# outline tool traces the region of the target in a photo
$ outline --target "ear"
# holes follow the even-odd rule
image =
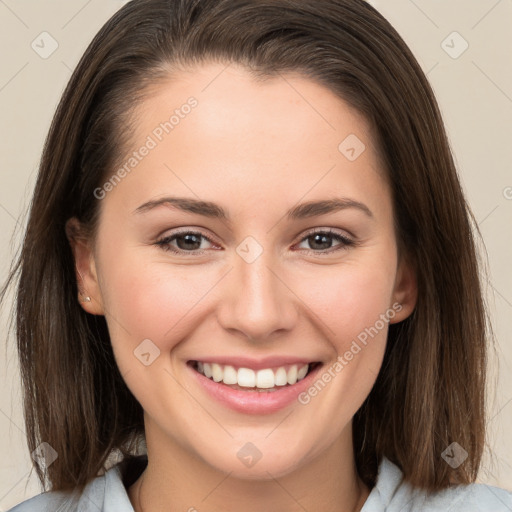
[[[65,229],[66,235],[71,247],[74,257],[77,285],[79,292],[77,299],[84,310],[88,313],[96,315],[103,315],[103,305],[99,288],[94,257],[91,245],[89,239],[83,235],[80,223],[74,216],[66,222]]]
[[[403,321],[412,314],[416,306],[418,293],[417,278],[415,269],[410,260],[406,257],[402,255],[399,261],[392,298],[392,304],[401,304],[401,309],[396,308],[396,313],[389,323],[397,323]]]

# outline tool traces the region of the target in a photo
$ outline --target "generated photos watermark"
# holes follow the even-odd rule
[[[198,100],[194,97],[189,97],[187,102],[176,108],[168,120],[162,122],[152,130],[151,134],[148,135],[144,143],[138,150],[134,151],[121,167],[100,187],[96,188],[93,193],[96,199],[102,200],[106,197],[107,193],[113,190],[145,157],[149,155],[151,151],[157,147],[159,143],[179,125],[192,111],[192,109],[198,107]]]
[[[373,326],[366,328],[358,334],[357,339],[353,340],[349,349],[342,355],[338,356],[336,362],[329,366],[307,390],[299,394],[297,398],[299,403],[303,405],[309,404],[312,398],[318,395],[325,387],[330,382],[335,378],[364,347],[368,344],[369,338],[373,339],[395,316],[397,312],[400,312],[404,307],[398,303],[394,303],[386,312],[380,315],[379,319],[375,322]]]

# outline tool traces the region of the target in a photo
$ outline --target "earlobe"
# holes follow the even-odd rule
[[[71,247],[74,259],[77,284],[79,295],[77,299],[80,303],[83,309],[88,313],[96,315],[103,315],[103,308],[96,270],[93,252],[88,239],[83,235],[79,221],[75,218],[71,218],[66,223],[65,227],[66,235]]]
[[[390,323],[397,323],[403,321],[412,314],[416,306],[418,293],[417,278],[416,272],[412,263],[406,258],[401,258],[396,277],[392,304],[400,304],[401,308],[397,310],[396,314]]]

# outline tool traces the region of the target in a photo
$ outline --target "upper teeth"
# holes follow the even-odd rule
[[[236,369],[232,366],[228,365],[222,365],[215,363],[206,363],[198,362],[197,367],[198,371],[207,377],[212,379],[216,382],[222,382],[225,384],[237,384],[242,387],[272,388],[275,386],[284,386],[288,384],[292,385],[304,378],[307,373],[309,368],[309,363],[302,366],[296,364],[289,366],[288,370],[283,366],[275,369],[269,368],[256,371],[252,369],[243,367]]]

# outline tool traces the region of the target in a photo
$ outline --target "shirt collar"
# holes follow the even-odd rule
[[[80,505],[86,510],[106,512],[134,512],[123,481],[125,467],[122,463],[118,463],[107,471],[103,476],[95,479],[88,484],[80,500]],[[360,512],[385,512],[391,503],[406,502],[410,500],[410,493],[396,492],[400,489],[406,491],[408,487],[403,485],[403,472],[387,458],[383,457],[379,466],[376,484],[370,493],[363,507]],[[141,455],[137,457],[139,463],[147,461],[147,455]]]

